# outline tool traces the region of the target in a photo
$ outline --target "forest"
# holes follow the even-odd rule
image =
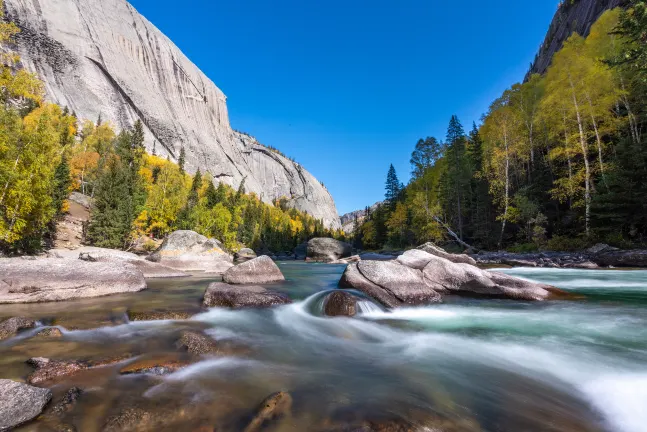
[[[467,131],[455,115],[451,118],[444,141],[431,137],[418,140],[411,156],[411,180],[406,186],[401,184],[392,165],[388,171],[384,203],[366,217],[356,221],[354,236],[355,245],[366,249],[403,248],[431,241],[442,242],[450,240],[464,248],[528,251],[543,250],[577,250],[599,242],[627,248],[644,246],[647,239],[647,145],[644,132],[647,106],[647,9],[644,1],[634,1],[629,10],[616,9],[605,12],[594,25],[586,38],[574,33],[555,56],[545,75],[529,75],[523,83],[514,84],[492,103],[480,122]]]
[[[244,246],[273,252],[290,251],[299,244],[315,236],[341,236],[342,232],[332,232],[325,228],[322,221],[290,207],[287,198],[277,199],[272,205],[262,202],[255,194],[245,194],[244,180],[237,190],[223,183],[216,185],[211,177],[198,172],[191,176],[185,170],[183,148],[177,163],[145,152],[143,124],[138,121],[132,129],[117,133],[112,125],[99,119],[82,121],[66,108],[44,101],[44,86],[37,76],[19,67],[20,57],[9,49],[0,51],[2,65],[0,71],[0,253],[35,253],[52,244],[57,222],[67,211],[67,198],[71,192],[78,191],[91,197],[93,201],[90,220],[84,230],[86,244],[109,248],[126,249],[141,237],[160,238],[175,230],[189,229],[219,240],[232,252]],[[12,38],[20,31],[14,23],[0,22],[0,44],[4,48],[11,46]],[[4,8],[0,0],[0,19]]]

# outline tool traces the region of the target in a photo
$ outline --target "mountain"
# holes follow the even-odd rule
[[[208,172],[217,180],[237,188],[244,179],[246,192],[254,192],[266,202],[282,197],[288,198],[291,205],[324,221],[327,227],[338,229],[341,225],[333,198],[324,186],[299,164],[264,146],[251,136],[234,131],[229,122],[226,95],[163,34],[124,0],[5,0],[7,17],[20,27],[16,48],[26,69],[37,73],[45,83],[48,99],[75,112],[80,119],[111,121],[118,129],[130,127],[140,118],[145,126],[146,145],[149,152],[155,151],[157,155],[177,160],[182,147],[186,151],[186,170]]]
[[[343,215],[340,218],[342,226],[342,230],[347,234],[353,234],[355,226],[355,222],[356,218],[359,225],[362,223],[366,216],[366,209],[363,209],[350,212]],[[378,202],[370,207],[370,212],[375,211],[384,202]]]
[[[555,53],[559,51],[569,36],[575,32],[583,36],[588,36],[591,27],[605,11],[617,7],[627,5],[627,0],[569,0],[562,1],[551,23],[544,41],[541,46],[531,67],[529,74],[536,73],[543,74],[548,68]]]

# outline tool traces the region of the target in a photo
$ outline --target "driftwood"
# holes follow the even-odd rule
[[[445,229],[448,233],[454,240],[465,248],[473,250],[474,252],[478,252],[478,249],[461,240],[459,236],[446,224],[438,217],[436,216],[432,216],[435,221]]]

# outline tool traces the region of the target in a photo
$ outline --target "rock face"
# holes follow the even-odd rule
[[[60,301],[103,296],[121,293],[136,292],[146,289],[146,283],[142,272],[134,267],[127,264],[112,262],[108,263],[94,262],[87,262],[79,260],[51,259],[46,258],[30,260],[18,258],[0,259],[0,303],[32,303],[54,301]]]
[[[628,2],[625,0],[581,0],[574,2],[562,2],[551,23],[544,42],[541,46],[529,73],[536,73],[543,74],[549,66],[555,53],[559,51],[568,37],[575,32],[583,36],[587,36],[592,26],[599,17],[607,10],[620,6],[624,6]]]
[[[0,379],[0,431],[7,431],[37,417],[43,410],[52,397],[52,390],[33,387],[28,385],[13,381],[4,379]]]
[[[284,281],[285,279],[281,271],[271,258],[267,256],[262,256],[229,268],[223,275],[224,282],[231,284],[261,284]]]
[[[80,119],[96,120],[99,116],[121,128],[132,126],[140,118],[145,126],[146,146],[150,152],[154,148],[159,156],[177,160],[182,146],[186,151],[186,165],[189,172],[209,172],[215,180],[237,188],[245,178],[246,191],[255,193],[268,203],[285,196],[291,205],[323,220],[326,226],[337,229],[341,226],[333,199],[325,187],[300,165],[260,144],[252,137],[233,131],[229,122],[226,98],[222,91],[165,36],[125,0],[5,0],[7,15],[22,29],[17,39],[19,52],[26,68],[37,73],[44,81],[49,99],[76,112]]]
[[[350,257],[352,253],[352,249],[351,245],[331,238],[312,238],[307,245],[307,258],[313,261],[330,262]]]
[[[647,267],[647,250],[628,250],[624,251],[616,250],[605,250],[600,253],[592,256],[590,259],[600,266],[625,267]]]
[[[367,213],[366,209],[362,209],[347,213],[339,217],[342,225],[342,230],[347,234],[353,234],[355,227],[355,220],[357,220],[358,225],[362,223],[366,217]],[[378,202],[371,206],[369,210],[371,212],[375,211],[384,202]]]
[[[554,287],[530,282],[500,273],[485,271],[466,263],[456,263],[421,250],[412,250],[406,252],[395,261],[363,261],[349,265],[340,281],[340,287],[358,289],[388,307],[428,304],[441,301],[442,295],[453,294],[457,295],[525,300],[543,300],[562,293]]]
[[[272,291],[260,286],[246,285],[239,285],[235,286],[224,283],[211,283],[204,294],[203,302],[203,306],[208,307],[249,308],[262,308],[291,303],[291,300],[286,295]]]
[[[164,241],[158,250],[146,259],[150,261],[155,262],[182,271],[197,271],[211,273],[221,274],[233,266],[233,258],[224,251],[224,246],[218,241],[214,239],[210,239],[193,231],[181,231],[172,232]]]

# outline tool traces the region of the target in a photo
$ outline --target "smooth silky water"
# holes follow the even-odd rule
[[[23,379],[31,370],[23,361],[32,356],[73,359],[171,352],[180,333],[188,329],[201,329],[219,341],[227,341],[246,347],[245,353],[234,357],[210,358],[163,377],[118,375],[118,365],[96,369],[65,380],[54,386],[55,397],[76,385],[88,390],[64,420],[80,431],[101,430],[107,419],[124,407],[157,406],[161,415],[180,417],[168,430],[195,430],[209,424],[217,430],[238,430],[264,397],[279,390],[289,391],[294,400],[292,417],[277,426],[280,431],[316,431],[363,419],[406,418],[416,422],[430,415],[455,426],[451,431],[604,431],[643,432],[647,430],[647,271],[608,271],[532,269],[508,269],[505,273],[551,284],[582,295],[582,300],[537,303],[475,299],[450,299],[441,305],[387,311],[362,296],[358,318],[326,318],[321,315],[325,293],[335,288],[345,266],[294,263],[279,264],[288,281],[272,287],[288,294],[296,303],[269,310],[200,310],[200,300],[210,278],[177,279],[151,282],[149,290],[136,294],[54,304],[0,306],[0,317],[29,316],[64,330],[63,339],[31,339],[32,331],[0,344],[0,378]],[[178,310],[198,313],[189,321],[127,322],[127,311]],[[42,423],[32,423],[23,430],[46,430]]]

